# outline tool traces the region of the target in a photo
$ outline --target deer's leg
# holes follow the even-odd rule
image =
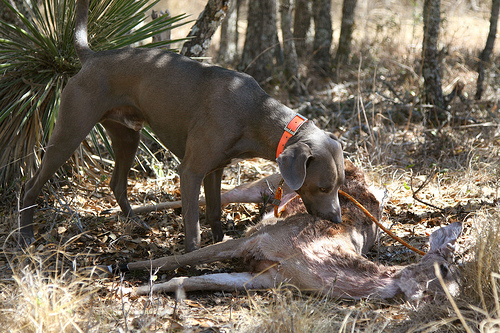
[[[250,183],[240,185],[222,194],[222,204],[237,203],[262,203],[265,196],[273,196],[274,192],[278,185],[281,179],[281,174],[273,174],[257,181]],[[287,186],[283,189],[285,193],[292,192]]]
[[[175,292],[180,289],[186,291],[227,291],[229,292],[237,290],[256,289],[265,289],[275,287],[275,281],[270,271],[266,271],[258,274],[245,272],[241,273],[222,273],[199,276],[187,277],[180,277],[174,278],[167,282],[153,285],[154,286],[142,286],[135,289],[133,294],[140,295],[145,295],[151,292]]]
[[[147,260],[135,262],[131,262],[127,264],[127,269],[131,271],[134,270],[142,270],[157,269],[161,271],[166,271],[173,270],[186,265],[194,265],[208,263],[232,258],[239,257],[241,250],[248,238],[242,238],[238,239],[233,239],[218,243],[181,255],[174,255],[160,258],[153,260]]]

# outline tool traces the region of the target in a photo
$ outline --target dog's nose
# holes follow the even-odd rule
[[[331,212],[333,213],[321,214],[317,214],[321,217],[325,219],[334,223],[338,224],[342,223],[342,220],[340,212]]]
[[[341,214],[339,211],[338,213],[334,213],[331,220],[332,222],[338,224],[342,223],[342,219]]]

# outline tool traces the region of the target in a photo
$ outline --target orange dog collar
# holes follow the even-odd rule
[[[279,142],[276,154],[276,158],[278,158],[281,153],[282,153],[287,142],[291,137],[295,135],[298,130],[304,123],[308,121],[308,119],[301,115],[297,113],[295,116],[288,124],[284,129],[284,132]]]

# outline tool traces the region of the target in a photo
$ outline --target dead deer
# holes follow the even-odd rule
[[[258,224],[250,228],[243,238],[230,240],[202,248],[190,253],[162,258],[156,260],[131,263],[127,265],[128,270],[155,268],[159,270],[172,270],[185,265],[193,265],[240,257],[247,263],[248,271],[241,273],[223,273],[189,277],[176,277],[167,282],[135,288],[134,294],[146,294],[150,292],[174,292],[180,288],[186,291],[200,290],[231,291],[238,289],[260,289],[276,287],[281,284],[291,284],[302,290],[318,292],[333,297],[356,299],[367,297],[390,298],[403,292],[409,300],[419,300],[428,292],[438,292],[441,288],[435,272],[435,262],[452,292],[458,290],[454,270],[450,262],[454,244],[461,231],[461,223],[454,223],[434,231],[430,237],[430,249],[419,263],[406,266],[386,266],[372,262],[362,256],[374,245],[377,233],[377,226],[351,202],[341,197],[342,224],[335,224],[307,214],[298,196],[290,200],[283,209],[283,217],[277,218],[267,216]],[[342,189],[364,205],[376,218],[380,219],[380,203],[366,183],[363,173],[350,162],[345,163],[345,182]],[[267,189],[266,179],[226,193],[226,199],[230,197],[235,200],[253,197],[259,200],[261,192]]]

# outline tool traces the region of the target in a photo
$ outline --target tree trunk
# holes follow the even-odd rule
[[[280,0],[280,12],[282,36],[283,41],[284,59],[284,73],[291,91],[297,93],[299,88],[298,81],[298,62],[294,39],[291,29],[292,29],[292,10],[293,8],[290,0]]]
[[[220,44],[218,52],[218,61],[222,63],[233,63],[236,58],[238,54],[238,41],[239,37],[238,32],[238,27],[239,11],[242,0],[232,0],[228,9],[226,17],[222,23],[221,28],[221,35]]]
[[[167,41],[171,40],[171,30],[168,30],[153,36],[152,39],[153,42],[158,42]],[[171,17],[171,16],[168,10],[163,11],[159,11],[153,10],[151,14],[151,19],[157,19],[155,18],[166,16],[167,18]]]
[[[187,37],[193,37],[184,43],[181,54],[191,57],[201,57],[205,55],[210,43],[212,37],[224,18],[227,12],[229,6],[230,0],[209,0],[205,8],[193,26]]]
[[[340,35],[335,59],[334,64],[337,69],[342,66],[342,63],[346,62],[350,56],[351,50],[352,36],[354,25],[355,7],[356,9],[357,0],[343,0],[342,19]]]
[[[311,20],[312,16],[311,9],[311,0],[295,0],[295,8],[294,21],[293,34],[295,41],[297,55],[301,58],[305,57],[308,54],[307,37],[308,32],[311,26]]]
[[[424,79],[424,97],[426,102],[432,104],[436,107],[442,110],[445,108],[444,102],[444,98],[441,85],[441,80],[439,66],[439,60],[438,43],[440,20],[440,0],[425,0],[423,13],[424,23],[424,32],[422,58],[422,72]],[[438,119],[435,120],[441,121],[441,112],[435,108],[435,115]]]
[[[0,19],[8,23],[18,25],[19,23],[16,17],[13,13],[3,2],[4,1],[0,1]]]
[[[280,52],[279,44],[277,36],[276,17],[276,0],[250,0],[248,7],[248,24],[246,34],[244,47],[240,64],[238,69],[252,75],[260,84],[271,77],[273,72],[275,55]]]
[[[0,19],[8,23],[16,24],[18,26],[23,24],[14,13],[0,0]],[[26,0],[28,1],[20,0],[9,0],[9,3],[14,7],[26,17],[29,17],[29,12],[28,7],[32,6],[37,5],[39,0]]]
[[[482,96],[483,92],[483,84],[485,73],[485,67],[489,64],[491,55],[493,50],[497,29],[498,18],[500,6],[500,0],[492,0],[492,4],[490,22],[490,28],[485,47],[479,56],[477,85],[475,99],[480,100]]]
[[[333,30],[332,30],[331,7],[331,0],[313,0],[313,15],[315,26],[315,32],[313,44],[313,60],[315,68],[319,70],[323,74],[328,75],[330,71],[330,50],[332,42],[332,36]]]

